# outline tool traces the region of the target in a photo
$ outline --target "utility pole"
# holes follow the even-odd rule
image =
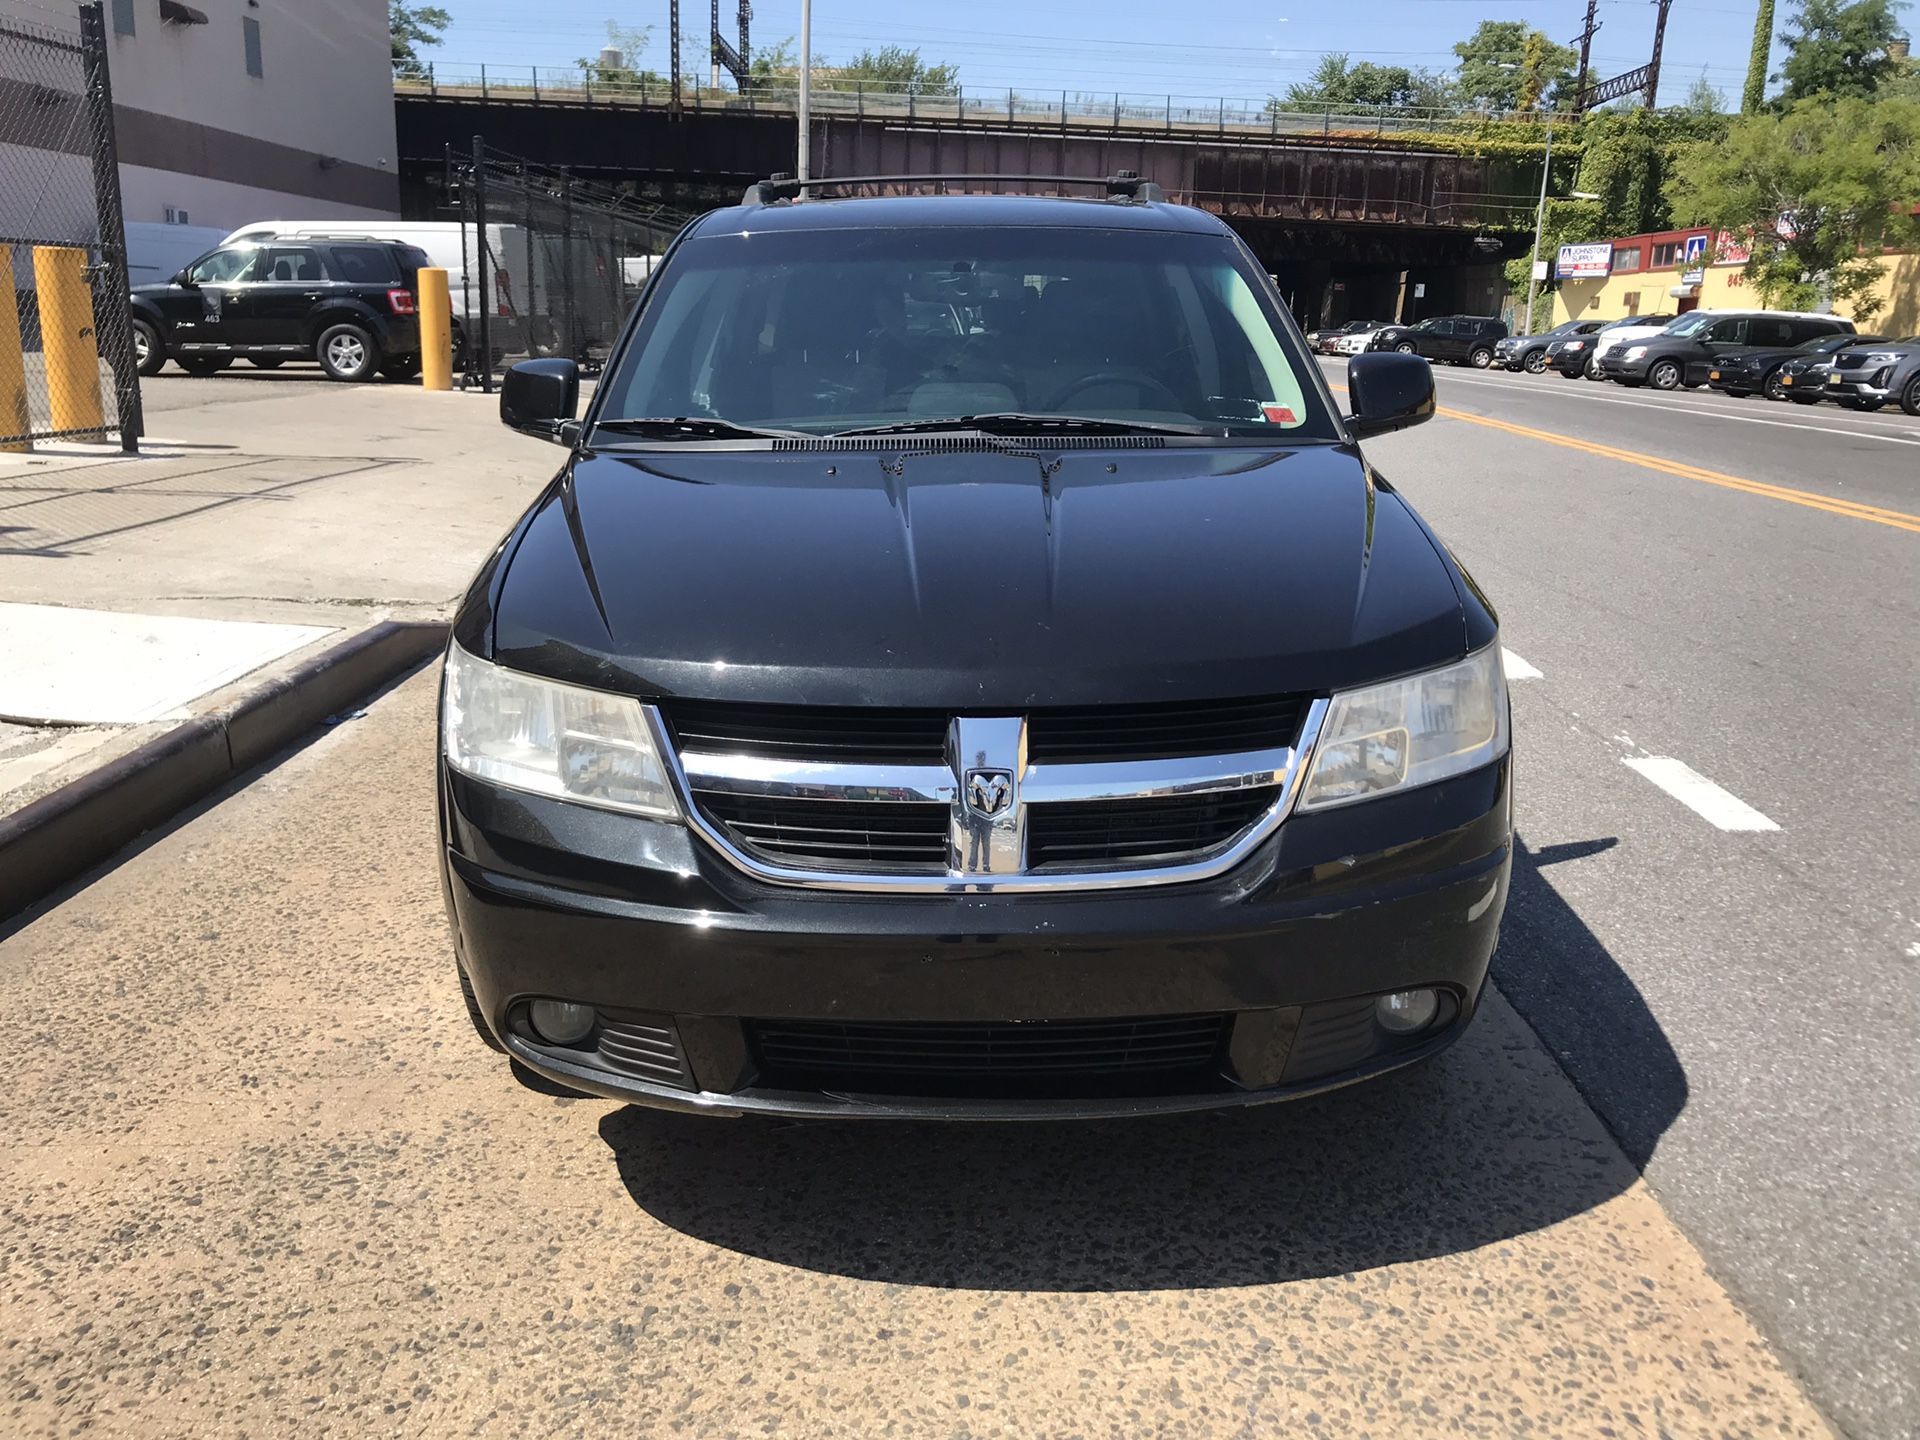
[[[682,106],[680,4],[680,0],[670,0],[670,86],[669,113],[676,118],[680,115]]]
[[[1741,104],[1741,114],[1754,114],[1763,104],[1773,36],[1772,31],[1775,9],[1774,0],[1758,0],[1756,18],[1749,63]]]
[[[810,83],[811,61],[811,0],[801,0],[799,75],[799,90],[797,111],[798,137],[796,177],[803,185],[810,177]]]
[[[1540,192],[1536,215],[1536,227],[1529,273],[1529,283],[1525,327],[1522,334],[1533,335],[1534,306],[1538,282],[1537,272],[1539,264],[1544,224],[1544,206],[1547,195],[1551,156],[1552,127],[1550,122],[1546,130],[1546,144],[1543,162]]]
[[[1657,6],[1657,13],[1652,52],[1644,95],[1644,105],[1649,112],[1655,108],[1660,72],[1664,33],[1672,0],[1654,0]]]
[[[1596,19],[1599,0],[1588,0],[1584,26],[1578,37],[1579,51],[1578,73],[1574,90],[1573,108],[1576,115],[1585,112],[1585,95],[1589,85],[1591,48],[1593,39],[1601,25]]]

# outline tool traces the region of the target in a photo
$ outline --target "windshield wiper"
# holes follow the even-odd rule
[[[593,429],[664,439],[716,439],[813,438],[800,431],[749,427],[715,417],[684,416],[680,417],[627,417],[604,419],[595,422]]]
[[[836,438],[879,435],[901,435],[973,429],[991,435],[1017,436],[1065,433],[1099,435],[1158,434],[1202,436],[1224,435],[1227,428],[1021,412],[992,412],[975,415],[932,418],[850,429],[834,432]]]

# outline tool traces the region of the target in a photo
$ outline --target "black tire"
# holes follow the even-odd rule
[[[315,345],[315,356],[324,372],[332,379],[349,383],[370,380],[381,366],[383,359],[378,343],[370,333],[359,325],[343,323],[330,326],[318,338]]]
[[[233,356],[192,356],[190,357],[176,357],[175,362],[187,374],[198,377],[207,377],[225,370],[233,364]]]
[[[1590,358],[1583,372],[1585,378],[1591,381],[1602,381],[1607,379],[1599,369],[1596,360]]]
[[[421,369],[421,357],[414,355],[388,359],[382,364],[380,373],[388,379],[404,382],[417,377]]]
[[[1906,415],[1920,417],[1920,372],[1916,372],[1908,381],[1902,391],[1899,404]]]
[[[1468,353],[1467,362],[1472,368],[1484,370],[1491,365],[1493,358],[1493,353],[1490,347],[1476,346]]]
[[[143,377],[150,377],[159,373],[166,363],[167,355],[163,344],[155,328],[143,319],[135,318],[132,323],[137,373]]]
[[[1766,372],[1761,384],[1760,393],[1768,400],[1778,402],[1786,401],[1793,397],[1791,388],[1781,383],[1780,366]]]
[[[1397,353],[1410,354],[1416,352],[1416,347],[1412,342],[1402,341],[1394,345],[1394,349]]]
[[[265,370],[277,369],[285,363],[285,356],[248,356],[249,364],[254,368]]]
[[[1578,380],[1583,378],[1583,371],[1579,369],[1575,369],[1561,368],[1558,373],[1566,380]]]
[[[1656,390],[1669,391],[1679,387],[1682,379],[1682,370],[1680,364],[1671,360],[1659,360],[1649,367],[1646,379],[1647,383]]]
[[[463,998],[469,1018],[482,1041],[490,1048],[500,1053],[507,1053],[504,1047],[485,1022],[470,982],[463,967],[456,960],[456,969]]]
[[[1543,374],[1547,367],[1547,357],[1544,349],[1535,349],[1527,352],[1522,361],[1522,368],[1529,374]]]

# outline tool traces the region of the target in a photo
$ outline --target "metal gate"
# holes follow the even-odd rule
[[[78,25],[68,30],[0,17],[0,265],[12,304],[0,310],[0,450],[24,450],[35,440],[101,436],[117,430],[123,449],[134,451],[143,429],[132,324],[105,21],[98,0],[78,6]]]
[[[630,309],[660,255],[692,216],[489,148],[477,137],[469,153],[446,152],[446,202],[461,224],[461,275],[450,277],[457,364],[463,367],[463,385],[491,389],[497,372],[525,357],[557,356],[575,359],[590,374],[602,368]]]

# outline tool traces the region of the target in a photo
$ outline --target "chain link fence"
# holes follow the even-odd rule
[[[119,433],[123,449],[135,449],[141,432],[140,396],[131,316],[105,23],[98,2],[80,5],[75,26],[42,25],[0,15],[0,267],[7,275],[12,312],[0,311],[0,449],[22,449],[32,441]]]
[[[489,148],[477,139],[469,152],[448,151],[442,206],[461,226],[462,272],[450,278],[457,358],[466,385],[490,390],[500,371],[523,358],[550,356],[575,359],[587,373],[597,373],[604,365],[628,313],[665,248],[692,216]]]

